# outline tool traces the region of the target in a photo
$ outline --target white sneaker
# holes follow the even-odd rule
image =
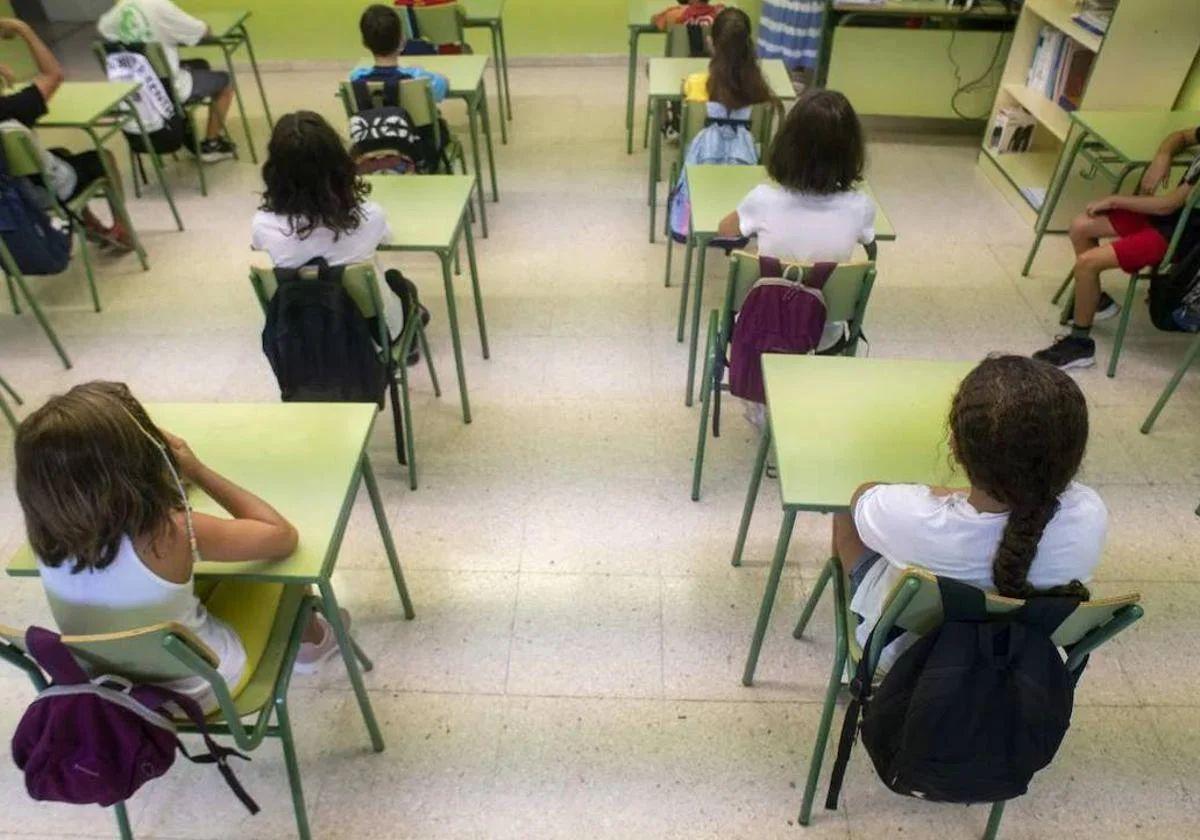
[[[317,642],[301,642],[293,668],[293,673],[300,674],[313,674],[317,672],[324,661],[333,657],[339,650],[336,637],[332,627],[324,616],[318,613],[313,613],[314,617],[323,630],[323,637]],[[339,614],[348,635],[350,631],[350,614],[343,608],[339,608]]]

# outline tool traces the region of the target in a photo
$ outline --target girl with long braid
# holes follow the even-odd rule
[[[856,633],[864,644],[903,568],[913,565],[1008,597],[1023,598],[1036,594],[1068,594],[1088,598],[1086,585],[1100,559],[1107,528],[1107,510],[1096,492],[1074,480],[1084,455],[1088,433],[1088,413],[1084,396],[1072,378],[1049,364],[1014,355],[986,359],[965,378],[952,402],[948,423],[951,453],[971,484],[963,489],[894,484],[865,484],[854,495],[849,512],[835,516],[833,546],[851,580],[851,609],[863,619]],[[905,646],[903,641],[889,646],[880,665],[885,668]]]

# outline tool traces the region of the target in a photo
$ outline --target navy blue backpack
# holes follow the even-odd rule
[[[36,189],[28,179],[9,175],[5,161],[0,155],[0,236],[21,273],[25,275],[54,275],[65,270],[70,260],[71,232],[69,228],[60,228],[53,223],[38,197]]]

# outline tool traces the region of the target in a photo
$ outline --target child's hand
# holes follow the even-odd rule
[[[1166,184],[1170,172],[1171,164],[1170,156],[1165,158],[1158,156],[1147,166],[1139,186],[1139,193],[1146,195],[1154,195],[1159,188]]]
[[[185,440],[162,429],[162,433],[168,444],[181,472],[183,479],[194,482],[204,467]]]
[[[12,69],[6,64],[0,63],[0,80],[2,80],[4,86],[9,87],[13,86],[16,81],[16,76]]]
[[[1105,214],[1112,210],[1115,206],[1113,197],[1108,197],[1088,203],[1086,207],[1086,211],[1089,216],[1096,216]]]

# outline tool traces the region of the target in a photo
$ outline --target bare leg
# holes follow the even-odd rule
[[[215,139],[219,137],[225,124],[227,115],[233,101],[234,93],[231,85],[224,88],[217,96],[213,97],[209,112],[206,133],[206,139]]]
[[[1080,329],[1091,328],[1101,295],[1100,276],[1103,271],[1118,267],[1115,251],[1111,245],[1100,245],[1100,239],[1113,237],[1117,234],[1107,216],[1090,216],[1082,214],[1072,221],[1069,230],[1069,236],[1077,256],[1074,269],[1075,288],[1074,323]]]

